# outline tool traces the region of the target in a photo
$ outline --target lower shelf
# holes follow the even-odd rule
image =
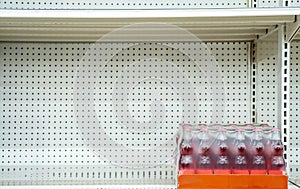
[[[174,185],[27,185],[25,186],[1,186],[1,189],[41,189],[39,188],[48,189],[176,189],[176,186]]]
[[[41,185],[25,185],[27,186],[22,185],[20,186],[1,186],[1,189],[39,189],[42,187],[45,189],[90,189],[176,189],[178,188],[174,185]],[[289,189],[298,189],[298,187],[294,185],[289,183],[288,188]]]

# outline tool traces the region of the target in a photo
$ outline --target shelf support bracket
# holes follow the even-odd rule
[[[286,40],[287,42],[291,42],[300,30],[300,15],[296,15],[298,16],[295,16],[295,22],[286,24]]]
[[[286,168],[287,172],[289,172],[289,166],[288,168],[289,162],[288,150],[289,144],[289,126],[290,122],[289,105],[290,78],[290,43],[285,41],[285,26],[283,25],[279,25],[278,28],[278,74],[279,78],[278,79],[279,83],[278,90],[279,99],[278,110],[278,126],[281,130],[281,136],[284,147],[284,158],[287,163],[287,167]]]
[[[256,104],[256,87],[257,63],[257,43],[252,42],[251,45],[250,66],[250,75],[251,93],[251,117],[251,123],[257,123],[257,119]]]

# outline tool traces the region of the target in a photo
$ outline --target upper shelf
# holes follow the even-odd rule
[[[266,9],[215,9],[171,10],[1,10],[0,15],[0,41],[57,41],[61,42],[74,41],[93,42],[102,38],[102,41],[169,41],[188,41],[192,38],[184,38],[185,33],[177,32],[180,30],[188,31],[198,38],[203,41],[251,41],[273,29],[280,24],[291,24],[297,22],[297,15],[300,15],[300,8],[270,8]],[[115,33],[114,37],[107,37],[107,33]]]

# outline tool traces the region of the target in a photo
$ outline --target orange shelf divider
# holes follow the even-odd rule
[[[189,174],[178,175],[178,189],[287,189],[288,185],[288,177],[285,175],[236,175],[232,174],[224,175],[211,175]]]

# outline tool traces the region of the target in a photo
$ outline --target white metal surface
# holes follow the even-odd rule
[[[300,0],[290,0],[288,6],[291,7],[300,7]]]
[[[293,25],[290,26],[298,27],[298,29],[297,33],[293,36],[292,37],[297,40],[300,40],[300,36],[299,23],[299,17],[298,15],[296,23]],[[288,2],[288,7],[300,7],[300,0],[292,0]],[[288,37],[290,36],[289,33],[290,35],[289,31],[290,32],[289,30],[291,29],[295,29],[292,27],[290,28],[288,28],[287,33]],[[290,39],[291,39],[291,38],[287,38]],[[290,25],[289,23],[288,25]]]
[[[278,109],[279,116],[278,117],[278,126],[281,130],[281,134],[282,140],[284,147],[284,157],[287,162],[290,162],[289,159],[288,153],[289,149],[289,142],[290,134],[289,136],[290,124],[290,116],[289,118],[290,112],[289,114],[290,109],[289,106],[290,106],[289,102],[290,88],[290,43],[286,42],[285,41],[285,26],[281,24],[278,28],[278,63],[277,67],[279,79],[279,86],[278,90],[279,102],[280,103]],[[287,170],[289,170],[289,164],[287,164]]]
[[[172,25],[181,28],[190,32],[203,41],[250,41],[255,39],[260,35],[264,35],[267,30],[272,30],[277,24],[292,23],[295,21],[295,15],[300,14],[300,9],[246,9],[242,11],[235,9],[231,9],[217,10],[213,9],[193,10],[99,10],[92,11],[88,10],[9,10],[0,11],[0,41],[55,41],[60,42],[65,41],[70,41],[93,42],[120,28],[129,30],[125,33],[113,40],[116,42],[124,41],[133,43],[138,33],[140,37],[140,41],[144,40],[161,42],[162,41],[184,41],[181,36],[163,27],[165,25]],[[162,25],[159,27],[142,26],[154,23]],[[157,31],[161,31],[159,36],[152,35]]]
[[[279,103],[278,105],[279,100],[278,89],[279,80],[278,69],[278,38],[278,32],[276,32],[271,34],[264,38],[257,41],[257,55],[256,70],[257,68],[256,77],[256,92],[257,122],[260,123],[268,123],[272,126],[276,126],[279,124],[277,119],[279,115],[278,111]]]
[[[258,4],[257,7],[262,8],[278,7],[282,7],[286,4],[283,4],[287,1],[283,0],[256,0],[258,1],[257,4]]]
[[[238,17],[246,17],[250,18],[257,17],[257,22],[263,22],[263,20],[259,17],[268,16],[274,17],[281,16],[298,15],[300,8],[278,8],[258,9],[248,8],[246,9],[191,9],[183,10],[185,9],[165,10],[154,9],[152,10],[1,10],[0,15],[1,18],[17,18],[21,19],[48,18],[65,18],[63,19],[72,18],[83,18],[81,19],[90,18],[184,18],[188,20],[192,18],[211,17],[222,17],[220,18],[236,17],[232,19],[241,19]]]
[[[251,109],[251,122],[256,123],[257,121],[257,108],[256,104],[257,100],[257,88],[256,84],[257,80],[257,59],[258,51],[257,53],[258,48],[258,44],[253,42],[251,44],[252,46],[249,53],[251,60],[250,68],[249,68],[251,76],[250,77],[251,89],[250,93]]]
[[[300,17],[299,15],[295,18],[295,22],[288,24],[287,23],[286,30],[286,39],[289,43],[290,42],[296,37],[299,32],[300,34]]]
[[[175,175],[172,158],[174,147],[174,135],[179,122],[198,122],[209,123],[217,122],[230,123],[250,123],[250,96],[248,43],[244,42],[227,43],[98,43],[94,44],[86,43],[1,43],[1,156],[0,178],[4,184],[34,184],[69,183],[85,184],[89,183],[140,184],[173,184]],[[218,64],[212,67],[214,58]],[[96,69],[97,75],[93,74]]]
[[[299,127],[300,119],[300,61],[299,63],[300,57],[300,41],[294,41],[291,43],[290,66],[290,133],[289,150],[288,154],[290,161],[290,177],[296,180],[297,180],[298,184],[300,183],[300,125]]]
[[[105,1],[87,0],[89,1],[75,0],[70,2],[66,2],[61,0],[36,0],[32,1],[28,0],[23,1],[11,0],[2,0],[0,3],[0,8],[3,9],[169,9],[208,8],[238,8],[257,7],[261,8],[280,7],[299,7],[300,5],[299,0],[234,0],[226,0],[228,1],[212,0],[209,1],[205,0],[191,1],[179,0],[173,1],[163,0],[159,1],[155,0],[147,1],[143,2],[135,0],[125,1],[126,0],[119,1],[115,0]]]
[[[248,7],[249,0],[221,0],[209,0],[211,1],[203,0],[195,0],[191,1],[181,0],[172,1],[166,0],[152,0],[148,1],[128,0],[120,0],[122,1],[114,0],[105,1],[89,0],[85,1],[79,0],[68,1],[58,0],[27,0],[23,1],[11,0],[2,0],[0,4],[0,9],[170,9],[205,8],[243,8]]]

